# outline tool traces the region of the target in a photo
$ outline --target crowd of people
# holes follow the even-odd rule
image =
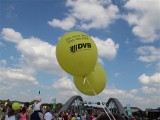
[[[52,111],[51,110],[49,107],[43,108],[42,106],[41,99],[39,98],[37,98],[34,103],[33,107],[23,106],[18,110],[15,110],[13,109],[11,104],[9,104],[2,109],[1,108],[0,115],[0,120],[125,120],[124,118],[119,115],[112,115],[107,116],[107,114],[94,114],[86,112],[85,112],[81,114],[74,112],[75,113],[65,112],[56,113]],[[114,116],[114,118],[112,117]]]

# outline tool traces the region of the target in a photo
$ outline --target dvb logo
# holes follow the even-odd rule
[[[89,43],[79,43],[81,44],[77,44],[70,47],[70,51],[74,53],[75,52],[80,49],[85,48],[91,48],[91,44]]]

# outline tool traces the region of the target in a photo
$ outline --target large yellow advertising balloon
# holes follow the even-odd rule
[[[72,31],[74,32],[69,32],[63,35],[58,42],[56,49],[56,56],[59,64],[62,68],[63,70],[72,75],[77,76],[85,76],[90,73],[96,64],[98,56],[98,53],[97,48],[94,42],[90,36],[85,33],[77,31]]]
[[[75,77],[75,76],[73,77],[74,83],[77,89],[82,93],[86,95],[93,96],[98,94],[102,92],[104,89],[106,85],[107,81],[107,76],[104,69],[100,64],[96,64],[96,65],[92,72],[87,76],[85,77],[87,78],[81,77]]]
[[[12,105],[12,109],[15,110],[19,110],[20,108],[20,104],[18,102],[14,102]]]

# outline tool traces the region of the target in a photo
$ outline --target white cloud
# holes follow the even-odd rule
[[[8,41],[10,41],[16,43],[22,40],[23,39],[20,33],[15,31],[16,30],[14,30],[10,28],[3,28],[1,34],[2,38]]]
[[[92,38],[94,41],[97,47],[98,51],[98,55],[101,57],[103,57],[109,59],[114,59],[116,56],[118,51],[119,45],[120,44],[116,44],[111,38],[109,38],[106,40],[102,40],[96,37],[92,37]]]
[[[0,82],[1,82],[0,86],[1,96],[2,94],[2,93],[7,95],[9,90],[13,89],[12,88],[12,86],[8,85],[7,87],[3,85],[5,83],[2,83],[1,79]],[[7,99],[8,99],[8,98],[7,97]]]
[[[53,46],[48,43],[41,40],[37,38],[31,37],[33,38],[23,39],[23,38],[20,33],[15,31],[14,29],[10,28],[3,28],[2,33],[2,38],[7,41],[14,42],[16,43],[16,47],[17,49],[21,54],[21,62],[27,65],[27,66],[31,66],[36,69],[39,70],[47,72],[54,74],[64,74],[63,70],[59,67],[56,57],[55,53],[56,47],[57,46]]]
[[[125,5],[124,7],[129,10],[131,10],[125,17],[129,24],[133,26],[132,32],[137,36],[140,37],[142,42],[153,42],[157,40],[160,32],[158,32],[160,29],[160,17],[158,17],[159,15],[159,7],[160,1],[158,0],[153,0],[155,1],[150,0],[146,1],[147,0],[129,0]]]
[[[4,94],[4,98],[9,99],[7,98],[11,98],[8,96],[8,92],[11,91],[16,88],[17,89],[21,88],[20,89],[24,88],[28,86],[35,86],[36,84],[36,87],[39,83],[35,77],[34,75],[34,71],[29,68],[27,70],[27,67],[23,69],[19,69],[7,68],[2,68],[1,66],[0,70],[1,68],[0,77],[0,90],[3,94],[2,97]],[[32,71],[29,71],[30,70]]]
[[[5,81],[10,80],[14,81],[11,83],[15,82],[14,83],[18,82],[22,82],[23,85],[24,80],[27,84],[27,82],[34,85],[38,84],[38,82],[35,77],[32,76],[34,75],[29,74],[25,71],[20,69],[11,69],[7,68],[9,69],[3,68],[1,68],[1,74],[2,82]]]
[[[79,27],[87,30],[93,28],[104,28],[111,24],[114,20],[118,18],[118,14],[119,10],[118,10],[117,6],[113,5],[110,0],[109,1],[105,1],[101,0],[102,1],[96,0],[77,0],[75,1],[71,0],[67,0],[66,5],[66,6],[70,8],[67,15],[68,15],[67,17],[62,20],[53,19],[53,20],[48,22],[51,26],[56,27],[60,27],[61,29],[68,30],[72,28],[73,27]]]
[[[43,89],[49,90],[50,88],[50,86],[42,84],[39,86]]]
[[[79,95],[78,94],[75,90],[68,90],[70,91],[66,90],[68,91],[59,92],[59,95],[64,97],[64,98],[68,97],[69,98],[75,95]],[[62,98],[61,97],[61,99],[62,99]],[[65,102],[66,102],[66,101],[65,100]]]
[[[23,60],[27,62],[30,65],[34,66],[36,69],[49,72],[50,73],[60,73],[58,72],[62,73],[62,71],[59,67],[56,57],[55,53],[56,47],[57,46],[53,46],[37,38],[28,38],[30,39],[25,39],[17,44],[17,48],[22,54],[21,56]]]
[[[141,83],[147,85],[149,85],[160,86],[160,73],[156,72],[158,73],[153,74],[152,76],[148,76],[145,74],[143,74],[138,78]]]
[[[58,75],[62,75],[66,74],[60,67],[57,62],[56,56],[55,53],[56,46],[53,46],[48,43],[41,40],[37,38],[31,37],[33,38],[23,39],[23,38],[20,33],[11,28],[7,28],[7,31],[4,27],[2,36],[3,40],[14,42],[16,47],[20,54],[20,57],[18,63],[11,68],[0,68],[1,70],[0,77],[1,85],[0,89],[3,93],[3,98],[18,99],[26,101],[22,98],[26,98],[26,96],[16,97],[19,93],[15,93],[15,96],[10,96],[6,95],[8,91],[16,88],[18,89],[24,87],[30,86],[39,87],[44,90],[46,90],[50,89],[50,87],[39,85],[39,81],[35,78],[35,75],[37,71],[41,71],[49,73]],[[3,60],[1,60],[1,64],[5,65],[7,61]],[[31,94],[29,98],[33,98],[34,94],[35,93]],[[13,60],[16,59],[13,57],[9,57]]]
[[[75,95],[78,95],[78,92],[72,80],[67,77],[63,77],[53,83],[52,86],[54,89],[54,90],[58,90],[56,91],[57,93],[57,100],[58,98],[60,102],[65,103],[67,100],[68,99]]]
[[[127,93],[123,90],[113,89],[105,89],[103,92],[103,94],[106,94],[110,96],[119,95],[117,94],[121,95],[125,95]]]
[[[153,94],[157,92],[158,94],[159,90],[155,88],[157,87],[152,88],[154,87],[143,86],[141,89],[142,92],[146,94]]]
[[[132,94],[137,94],[138,93],[138,89],[131,89],[130,92]]]
[[[57,100],[59,103],[63,103],[63,104],[67,102],[67,100],[69,100],[72,96],[79,95],[77,92],[78,91],[72,90],[61,90],[59,89],[57,93],[57,97],[56,95]]]
[[[140,55],[138,59],[141,61],[146,62],[159,62],[160,60],[160,48],[157,48],[153,46],[145,46],[137,48],[137,50],[136,50],[139,55]]]
[[[65,89],[70,90],[75,89],[75,85],[73,83],[70,79],[66,77],[64,77],[60,78],[60,79],[53,83],[52,87],[58,89]]]
[[[74,27],[74,26],[76,23],[76,22],[75,18],[71,17],[66,17],[68,18],[62,19],[64,20],[52,19],[52,21],[48,21],[48,24],[54,27],[58,27],[64,30],[69,30]]]

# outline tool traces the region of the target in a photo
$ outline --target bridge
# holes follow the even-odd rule
[[[71,112],[84,113],[82,112],[86,111],[86,106],[85,108],[86,101],[83,101],[82,97],[80,96],[72,96],[62,107],[59,111],[59,113],[62,112]],[[105,106],[104,108],[106,107],[113,113],[119,114],[124,116],[127,117],[128,117],[128,116],[122,105],[118,100],[119,99],[113,98],[109,98],[109,99],[104,106]],[[101,103],[99,104],[104,104],[102,103]],[[90,103],[91,105],[91,102]]]

